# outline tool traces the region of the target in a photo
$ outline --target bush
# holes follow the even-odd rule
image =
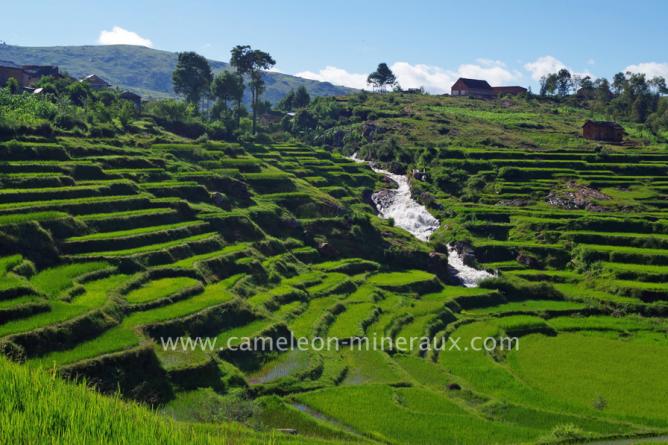
[[[72,130],[76,128],[82,129],[86,129],[86,124],[79,119],[71,115],[64,113],[59,113],[54,120],[54,124],[59,128],[66,130]]]

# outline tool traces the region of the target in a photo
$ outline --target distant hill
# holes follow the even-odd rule
[[[165,97],[174,96],[171,78],[177,59],[177,53],[130,45],[29,47],[6,45],[0,46],[0,60],[23,64],[57,65],[64,71],[77,78],[94,73],[116,86],[134,91],[146,97]],[[346,87],[336,86],[327,82],[320,82],[268,71],[265,75],[267,87],[264,97],[273,103],[277,102],[291,89],[304,85],[312,96],[345,95],[355,90]],[[210,60],[211,67],[216,72],[229,69],[229,63]]]

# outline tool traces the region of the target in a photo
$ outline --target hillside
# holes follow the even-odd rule
[[[92,73],[97,74],[115,86],[132,90],[146,97],[166,97],[173,96],[172,83],[172,73],[176,65],[177,57],[176,53],[139,46],[117,45],[34,47],[24,47],[8,45],[0,45],[0,60],[11,61],[18,64],[31,64],[56,65],[74,77],[79,78]],[[291,90],[303,85],[312,96],[342,95],[354,91],[348,88],[274,72],[266,72],[265,77],[267,87],[263,97],[273,103],[277,102]],[[228,69],[229,63],[211,60],[210,64],[214,72]]]
[[[394,93],[319,100],[309,108],[311,128],[299,131],[301,142],[275,129],[274,142],[246,143],[186,139],[167,132],[146,115],[129,123],[122,134],[105,137],[90,133],[25,134],[0,144],[0,351],[22,365],[0,361],[0,372],[15,383],[2,402],[39,408],[21,415],[22,422],[36,422],[38,432],[65,423],[93,401],[101,403],[71,437],[81,439],[115,409],[128,415],[114,421],[148,425],[142,430],[129,428],[128,441],[149,433],[149,442],[190,433],[207,434],[215,423],[232,442],[262,441],[279,430],[295,433],[275,440],[403,444],[558,443],[589,439],[666,434],[668,427],[665,369],[668,365],[668,214],[666,210],[668,146],[627,123],[627,145],[602,144],[580,138],[579,127],[592,113],[576,106],[522,98],[488,101]],[[380,199],[392,200],[394,184],[378,172],[341,154],[356,154],[395,172],[422,171],[408,177],[413,194],[441,223],[427,243],[417,240],[397,220],[380,218],[375,208]],[[395,346],[384,350],[332,350],[248,351],[237,347],[242,338],[342,338],[390,338]],[[66,415],[56,416],[42,388],[51,383],[45,369],[68,381],[84,380],[99,391],[148,404],[175,422],[160,419],[142,408],[86,393],[82,387],[58,382],[56,392]],[[498,275],[471,288],[460,285],[461,261]],[[215,339],[217,348],[164,348],[164,338]],[[10,420],[18,408],[2,411],[0,426],[16,436],[29,433]],[[424,338],[439,347],[403,349],[398,344]],[[109,440],[121,437],[118,423],[111,422]],[[519,348],[503,348],[502,340],[518,338]],[[493,348],[475,349],[483,339],[494,342]]]
[[[67,384],[51,374],[10,363],[5,358],[0,358],[0,442],[8,444],[27,443],[114,443],[169,444],[207,444],[211,445],[248,444],[305,443],[303,438],[296,438],[281,434],[258,433],[239,424],[197,425],[175,422],[160,416],[143,406],[128,403],[116,398],[105,397],[92,392],[83,385]],[[306,443],[323,444],[332,442],[313,440]],[[26,405],[29,409],[17,409]]]

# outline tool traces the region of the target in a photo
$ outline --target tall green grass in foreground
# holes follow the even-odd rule
[[[100,395],[83,386],[67,383],[41,370],[19,366],[0,357],[0,444],[37,444],[41,443],[94,444],[212,444],[266,444],[293,443],[325,443],[306,440],[302,437],[290,437],[275,433],[259,433],[235,423],[223,423],[215,425],[180,423],[161,416],[140,405]]]

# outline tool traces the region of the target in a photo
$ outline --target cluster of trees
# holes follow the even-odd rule
[[[311,99],[305,87],[302,85],[297,88],[296,90],[292,89],[289,92],[277,105],[277,109],[284,111],[289,112],[307,107],[310,103]]]
[[[187,103],[197,105],[200,109],[202,100],[214,100],[214,105],[211,111],[212,117],[223,119],[231,129],[238,129],[240,125],[240,119],[245,113],[242,103],[247,79],[251,97],[252,119],[252,133],[257,133],[257,116],[269,106],[260,100],[266,86],[262,72],[274,66],[276,62],[269,53],[257,49],[253,49],[247,45],[237,45],[231,51],[230,64],[234,71],[226,71],[214,76],[206,58],[194,52],[187,52],[179,53],[177,64],[172,76],[174,91],[185,99]]]
[[[660,129],[668,127],[668,106],[667,99],[661,96],[668,94],[668,89],[664,77],[655,77],[648,79],[644,73],[618,73],[614,75],[611,82],[605,78],[593,79],[589,76],[572,75],[567,69],[562,69],[556,73],[552,73],[540,79],[540,96],[549,96],[566,97],[574,93],[580,99],[591,100],[595,110],[614,117],[631,120],[640,123],[645,123],[650,130],[655,133]]]
[[[29,131],[39,128],[41,133],[47,134],[55,129],[89,134],[111,134],[126,127],[139,113],[132,102],[122,98],[120,90],[108,88],[97,90],[90,87],[88,83],[79,81],[69,76],[65,75],[59,77],[45,76],[38,80],[33,86],[41,89],[39,93],[23,92],[15,78],[10,78],[0,92],[0,107],[2,107],[2,131],[11,134],[16,131]]]

